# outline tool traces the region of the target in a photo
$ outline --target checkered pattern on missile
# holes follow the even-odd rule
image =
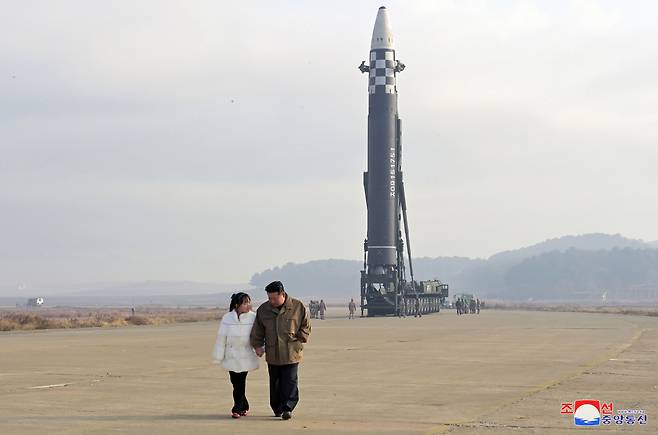
[[[395,56],[393,50],[378,49],[370,51],[369,93],[396,93],[395,84]]]

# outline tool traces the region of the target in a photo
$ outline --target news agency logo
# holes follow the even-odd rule
[[[597,400],[577,400],[574,402],[561,403],[561,414],[574,414],[574,424],[578,426],[597,426],[601,424],[602,413],[605,416],[610,416],[613,412],[613,403],[602,403]]]
[[[601,419],[601,406],[599,400],[577,400],[574,404],[574,423],[578,426],[595,426],[600,425]]]
[[[574,402],[565,402],[561,404],[560,414],[573,414],[574,418],[574,424],[577,426],[589,426],[612,425],[635,425],[647,425],[647,416],[645,410],[631,410],[623,409],[617,411],[617,415],[613,415],[614,411],[613,402],[607,403],[589,399],[587,400],[577,400]]]

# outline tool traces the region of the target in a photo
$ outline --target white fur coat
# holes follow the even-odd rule
[[[236,311],[230,311],[223,316],[219,327],[217,339],[213,351],[213,360],[228,371],[241,372],[254,370],[259,367],[259,362],[254,350],[251,346],[249,338],[252,327],[256,317],[256,313],[252,312],[243,313],[238,317]]]

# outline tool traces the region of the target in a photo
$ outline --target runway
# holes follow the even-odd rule
[[[616,409],[644,409],[648,416],[648,425],[601,427],[608,432],[640,431],[655,434],[658,414],[658,318],[624,315],[514,311],[484,311],[479,315],[457,316],[453,311],[416,318],[360,318],[348,320],[336,309],[330,309],[327,321],[313,320],[313,331],[300,368],[300,402],[290,421],[274,419],[268,406],[267,373],[265,365],[248,376],[247,391],[253,415],[239,420],[230,419],[231,389],[227,374],[211,362],[210,355],[217,327],[215,323],[195,323],[158,326],[0,333],[0,434],[88,434],[125,433],[133,434],[304,433],[453,433],[457,434],[566,433],[583,430],[573,424],[573,416],[560,414],[561,403],[589,398],[613,403]]]

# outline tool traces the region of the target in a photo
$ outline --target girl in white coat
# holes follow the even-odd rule
[[[232,409],[232,418],[239,418],[248,414],[249,406],[245,393],[246,389],[246,378],[249,371],[257,369],[259,365],[258,358],[250,344],[250,334],[256,315],[251,309],[251,301],[248,294],[240,292],[232,295],[229,310],[223,317],[219,326],[218,335],[213,352],[213,360],[229,372],[230,380],[233,386],[233,393],[234,405]]]

